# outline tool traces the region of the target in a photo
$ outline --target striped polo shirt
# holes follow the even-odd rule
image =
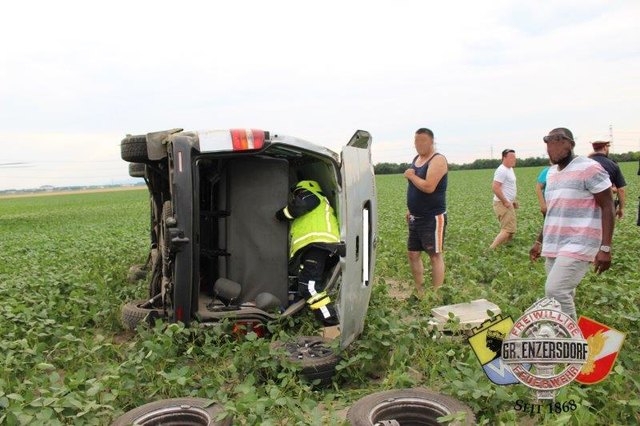
[[[547,208],[543,231],[543,239],[542,256],[554,258],[560,256],[565,256],[586,261],[593,261],[601,245],[602,233],[601,209],[597,205],[593,194],[601,192],[612,186],[607,173],[600,164],[586,157],[575,157],[563,170],[559,171],[557,165],[551,166],[548,172],[545,193]]]

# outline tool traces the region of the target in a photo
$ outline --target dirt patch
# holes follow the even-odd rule
[[[338,411],[335,412],[336,417],[341,420],[346,421],[347,413],[349,409],[349,407],[338,410]]]
[[[389,296],[395,299],[402,300],[406,300],[411,296],[413,289],[413,283],[409,283],[389,278],[384,278],[388,288],[388,292]]]
[[[126,330],[113,336],[113,343],[119,345],[125,343],[129,341],[135,336],[135,332],[134,331]]]
[[[318,409],[323,413],[327,413],[330,409],[334,410],[333,413],[333,420],[338,420],[342,422],[338,424],[345,424],[348,411],[350,407],[348,406],[340,408],[333,407],[341,403],[335,401],[329,404],[329,408],[323,401],[318,404]],[[281,423],[284,424],[286,423]]]

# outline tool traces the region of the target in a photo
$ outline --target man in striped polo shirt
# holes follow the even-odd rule
[[[545,297],[554,298],[559,302],[564,313],[576,318],[574,299],[576,288],[592,263],[597,274],[609,269],[611,262],[611,245],[615,214],[609,176],[600,164],[588,158],[574,156],[573,151],[575,144],[571,131],[565,128],[556,128],[543,138],[552,165],[548,172],[545,193],[547,211],[543,229],[530,251],[530,257],[533,262],[542,255],[546,258],[545,265],[547,276],[545,287]]]

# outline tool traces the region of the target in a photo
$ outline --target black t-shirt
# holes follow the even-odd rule
[[[607,172],[613,185],[617,188],[621,188],[626,186],[626,182],[618,164],[614,161],[609,158],[605,155],[600,153],[595,153],[590,156],[591,159],[600,163]]]
[[[412,215],[420,217],[427,216],[435,216],[446,212],[446,192],[448,177],[446,172],[436,187],[433,193],[426,193],[417,188],[412,182],[408,181],[407,198],[407,204],[409,211]],[[422,167],[418,167],[414,164],[418,156],[414,158],[411,166],[420,178],[425,179],[426,177],[429,164],[434,157],[441,154],[436,153]]]

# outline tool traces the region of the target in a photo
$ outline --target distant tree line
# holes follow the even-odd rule
[[[477,159],[471,163],[461,164],[449,163],[449,170],[493,169],[498,167],[501,162],[501,159]],[[374,166],[375,174],[400,174],[410,167],[410,163],[379,163]],[[549,164],[547,157],[531,157],[523,159],[518,158],[517,163],[517,167],[522,167],[545,166]],[[617,162],[621,162],[636,161],[640,160],[640,152],[631,152],[617,154],[612,152],[608,157]]]

